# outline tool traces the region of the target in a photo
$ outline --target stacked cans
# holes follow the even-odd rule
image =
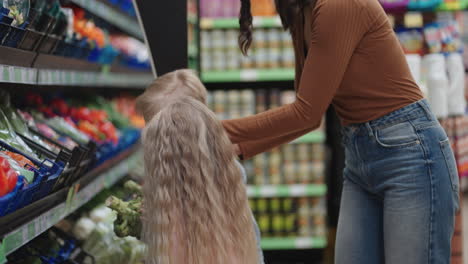
[[[257,198],[248,200],[258,224],[263,237],[286,237],[290,236],[294,237],[298,236],[303,237],[322,237],[326,235],[326,205],[324,197],[306,197],[296,198],[289,197],[285,198]]]
[[[268,29],[254,29],[252,48],[247,56],[243,56],[238,47],[238,37],[239,31],[236,29],[228,29],[224,30],[220,29],[207,30],[203,30],[201,34],[201,49],[202,71],[218,71],[242,69],[294,68],[294,50],[290,34],[279,28],[270,28]]]

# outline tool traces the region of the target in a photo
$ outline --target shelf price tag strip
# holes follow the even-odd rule
[[[262,239],[261,244],[262,248],[266,250],[285,249],[296,249],[317,248],[323,248],[327,246],[327,241],[325,237],[299,237],[295,238],[293,237],[291,238],[266,238]]]
[[[96,180],[85,187],[75,195],[71,205],[67,205],[67,202],[62,203],[37,217],[30,222],[17,229],[5,236],[3,240],[0,244],[0,263],[2,263],[2,257],[4,258],[39,235],[47,230],[61,220],[90,200],[105,188],[110,186],[128,173],[132,165],[138,160],[134,157],[138,156],[138,152],[133,154],[117,166],[110,169],[96,178]]]
[[[290,197],[313,196],[322,196],[326,194],[327,190],[326,185],[322,184],[298,184],[294,185],[276,185],[254,186],[247,186],[247,193],[249,197]]]

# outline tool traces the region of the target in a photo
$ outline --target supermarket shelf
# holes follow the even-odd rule
[[[325,237],[292,237],[290,238],[263,238],[261,241],[261,245],[262,249],[267,250],[279,250],[298,249],[302,249],[325,248],[327,245],[327,241]]]
[[[239,18],[202,18],[200,22],[200,27],[203,29],[228,29],[239,28]],[[270,17],[254,17],[253,22],[253,27],[274,28],[282,26],[279,16],[274,16]]]
[[[291,144],[310,143],[320,143],[324,142],[326,137],[324,133],[320,131],[314,131],[299,138],[291,142]]]
[[[6,65],[0,65],[0,83],[11,83],[37,85],[52,85],[75,86],[117,87],[134,88],[143,88],[152,82],[154,78],[152,74],[148,73],[129,73],[125,74],[117,73],[95,72],[89,72],[49,69],[40,69]]]
[[[0,83],[11,83],[30,84],[32,85],[37,84],[38,71],[37,69],[17,66],[4,65],[0,65]]]
[[[141,39],[143,39],[143,33],[138,23],[136,18],[133,18],[126,14],[98,0],[70,0],[80,6],[84,8],[95,15],[101,18],[123,30],[132,35]]]
[[[294,69],[288,68],[281,68],[277,69],[254,69],[242,70],[224,71],[220,71],[202,72],[201,76],[203,81],[207,83],[226,82],[235,82],[258,81],[290,81],[294,80],[295,72],[294,74]]]
[[[327,190],[327,186],[323,184],[297,184],[293,185],[270,185],[254,186],[250,185],[247,187],[247,191],[248,197],[252,198],[267,197],[294,197],[317,196],[322,196],[326,194]]]
[[[132,154],[126,155],[122,158],[117,157],[115,160],[111,161],[115,166],[95,176],[92,172],[87,175],[92,176],[92,181],[83,188],[78,191],[80,184],[84,185],[81,181],[69,189],[66,201],[59,204],[43,213],[38,215],[33,219],[28,219],[28,222],[10,232],[4,236],[0,244],[0,263],[5,263],[5,257],[30,241],[63,219],[89,201],[100,192],[104,189],[110,187],[123,177],[128,174],[133,165],[140,159],[140,152],[132,150]],[[82,178],[90,178],[86,176]],[[6,216],[5,219],[10,216]]]
[[[143,88],[150,84],[154,79],[153,74],[148,73],[123,74],[119,73],[89,72],[58,70],[52,69],[54,70],[39,70],[38,75],[37,84],[42,85],[53,85],[76,86],[85,86],[108,87],[140,88]]]

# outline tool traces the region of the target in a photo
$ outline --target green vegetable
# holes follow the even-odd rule
[[[107,199],[106,204],[108,207],[117,212],[117,219],[114,223],[114,230],[118,237],[122,237],[131,236],[136,237],[140,237],[142,229],[141,216],[141,210],[142,198],[138,197],[127,202],[124,201],[116,197],[112,196]]]
[[[47,125],[48,125],[63,134],[67,135],[75,141],[76,141],[82,144],[86,144],[90,141],[89,137],[84,134],[80,131],[66,122],[63,118],[59,117],[56,117],[49,119],[46,121]]]

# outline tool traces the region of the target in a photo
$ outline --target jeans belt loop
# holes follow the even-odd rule
[[[373,137],[374,135],[373,129],[368,121],[367,123],[366,121],[365,125],[368,131],[369,137]]]
[[[430,110],[426,104],[426,100],[424,99],[421,100],[416,103],[422,108],[425,113],[426,116],[428,120],[433,120],[433,118]]]

